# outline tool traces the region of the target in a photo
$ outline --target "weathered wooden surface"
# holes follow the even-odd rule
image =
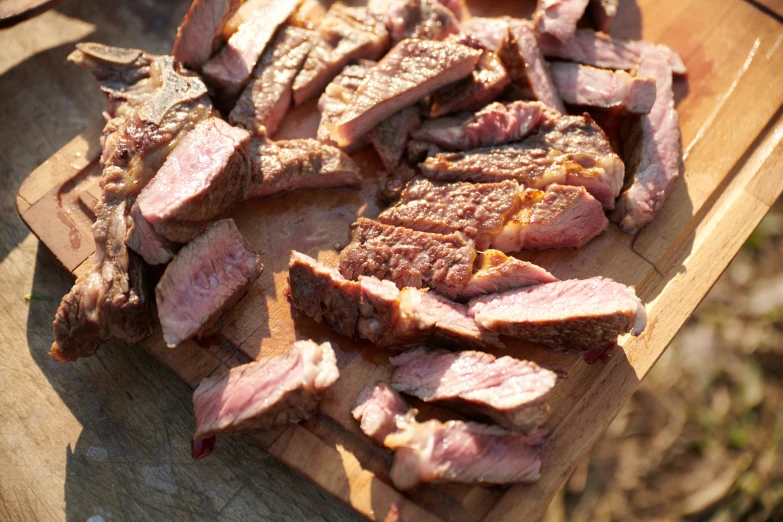
[[[543,477],[538,484],[502,490],[462,487],[427,487],[403,496],[388,485],[389,454],[369,444],[358,432],[347,411],[361,386],[390,376],[385,352],[346,340],[325,327],[292,313],[284,294],[288,254],[292,247],[331,263],[336,257],[333,244],[347,242],[348,226],[358,215],[376,215],[377,160],[371,151],[356,156],[367,177],[361,190],[308,193],[248,203],[232,214],[247,238],[261,253],[267,270],[246,299],[230,313],[220,336],[198,346],[194,342],[172,351],[165,348],[156,334],[142,344],[191,386],[220,365],[281,352],[296,338],[330,339],[338,349],[338,360],[343,376],[314,418],[300,426],[258,438],[270,453],[369,517],[383,520],[393,502],[414,520],[422,519],[424,510],[447,520],[534,520],[619,409],[782,190],[780,110],[783,90],[775,88],[783,78],[783,27],[769,11],[739,0],[715,3],[708,0],[623,2],[615,33],[624,38],[644,38],[668,44],[681,53],[690,70],[689,78],[675,81],[685,152],[685,174],[662,215],[633,242],[614,228],[578,252],[546,252],[527,256],[561,277],[604,275],[635,286],[649,307],[650,323],[643,337],[629,342],[606,364],[587,365],[577,357],[545,352],[529,346],[516,346],[508,351],[569,374],[557,387],[552,416],[547,425],[553,435],[545,451]],[[85,269],[91,246],[89,209],[98,193],[95,188],[96,127],[91,127],[35,172],[19,190],[19,208],[25,219],[68,269],[77,273]],[[312,135],[316,121],[311,104],[290,115],[279,137]],[[530,3],[515,3],[512,10],[499,2],[475,11],[481,14],[523,14],[530,10]],[[432,408],[423,408],[425,414],[445,415]]]

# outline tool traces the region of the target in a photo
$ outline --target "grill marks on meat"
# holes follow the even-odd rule
[[[629,333],[637,337],[646,327],[646,313],[644,307],[632,288],[602,277],[596,277],[591,279],[562,281],[513,290],[504,293],[476,298],[469,302],[468,313],[483,327],[493,331],[549,347],[580,351],[615,342],[619,335]]]
[[[302,69],[297,76],[293,85],[294,102],[298,106],[322,92],[326,86],[350,61],[363,58],[373,60],[380,58],[390,45],[387,29],[365,8],[352,8],[336,3],[331,7],[319,28],[321,37],[316,39]]]
[[[93,354],[101,342],[117,335],[129,342],[138,342],[152,332],[141,259],[126,248],[125,239],[128,235],[129,214],[137,195],[162,164],[181,137],[212,112],[206,88],[199,78],[176,70],[173,58],[148,55],[138,50],[116,48],[88,43],[77,45],[77,50],[69,56],[69,60],[89,70],[96,79],[108,100],[107,111],[111,117],[104,128],[101,163],[103,170],[101,184],[103,193],[93,229],[96,247],[91,270],[78,278],[70,293],[63,298],[53,323],[54,341],[50,353],[55,360],[65,362]]]
[[[640,114],[649,113],[656,98],[656,86],[654,78],[644,77],[633,77],[623,71],[613,71],[586,66],[573,63],[559,62],[553,62],[551,66],[552,77],[560,95],[565,102],[574,105],[588,106],[606,109],[618,109],[625,113]]]
[[[450,35],[460,33],[459,21],[454,13],[440,2],[433,0],[392,0],[386,10],[383,19],[385,25],[389,32],[392,46],[407,38],[412,38],[430,40],[444,40]]]
[[[623,133],[624,145],[630,178],[630,186],[619,196],[616,212],[613,216],[622,230],[631,234],[638,232],[642,227],[653,220],[669,197],[680,174],[680,161],[682,150],[680,133],[672,88],[672,71],[668,64],[658,56],[651,56],[643,60],[639,68],[639,74],[653,76],[657,86],[657,97],[650,113],[629,124]]]
[[[457,297],[469,280],[476,253],[474,246],[460,234],[445,235],[416,231],[406,228],[387,225],[360,217],[352,226],[352,241],[341,253],[339,267],[341,274],[348,279],[356,279],[360,276],[371,276],[394,282],[399,288],[410,287],[418,288],[427,287],[453,299]]]
[[[407,143],[412,131],[419,127],[421,123],[418,109],[414,106],[405,108],[378,124],[369,134],[370,141],[388,172],[393,172],[399,167],[407,148]]]
[[[493,238],[492,247],[505,252],[510,252],[556,248],[579,248],[606,229],[609,223],[603,211],[601,204],[582,187],[551,185],[545,192],[537,189],[528,189],[523,192],[521,198],[521,209],[506,224],[501,232]]]
[[[216,50],[224,43],[224,28],[229,19],[237,12],[242,0],[193,0],[193,1],[178,30],[172,53],[175,60],[194,70],[199,70]]]
[[[213,333],[223,312],[236,304],[244,295],[249,287],[260,275],[263,269],[258,256],[242,236],[232,219],[226,219],[209,225],[202,234],[183,247],[167,268],[156,287],[157,306],[164,339],[169,347],[174,347],[195,336],[199,337]]]
[[[360,423],[360,427],[363,433],[378,443],[383,444],[385,437],[396,430],[396,417],[405,415],[408,411],[408,407],[402,397],[387,384],[379,381],[373,386],[366,386],[360,392],[351,412],[353,417]]]
[[[230,115],[229,120],[232,124],[242,126],[258,135],[273,136],[291,104],[293,82],[304,63],[312,46],[313,32],[295,27],[287,27],[279,33],[273,44],[265,51],[253,72],[253,77],[245,88]]]
[[[233,368],[226,375],[209,377],[203,380],[193,393],[193,404],[196,417],[195,439],[203,439],[220,434],[232,434],[279,428],[307,419],[315,412],[322,396],[339,377],[334,351],[328,342],[319,345],[311,341],[296,341],[285,355],[253,362]]]
[[[557,281],[558,279],[544,269],[532,263],[519,260],[513,257],[506,256],[503,252],[493,249],[488,249],[478,255],[474,266],[475,270],[460,294],[460,298],[469,299],[482,295],[497,293],[516,288]]]
[[[476,242],[476,248],[482,250],[488,246],[492,237],[500,231],[507,220],[519,207],[518,184],[513,181],[505,181],[497,183],[455,183],[437,184],[425,179],[418,178],[409,183],[403,192],[398,203],[380,213],[378,220],[384,223],[410,228],[416,230],[446,234],[454,232],[461,232]]]
[[[371,130],[382,121],[404,108],[414,104],[443,86],[468,76],[472,71],[480,56],[480,51],[456,43],[411,39],[407,39],[395,46],[369,73],[358,89],[347,111],[339,121],[330,127],[331,138],[341,146],[349,145]]]
[[[534,432],[546,419],[550,410],[546,400],[557,380],[556,374],[528,361],[521,361],[506,355],[498,359],[487,353],[472,351],[452,352],[421,347],[405,352],[389,359],[395,368],[392,378],[392,387],[399,392],[415,396],[426,402],[444,403],[491,420],[507,428],[527,433]]]
[[[562,42],[569,42],[573,38],[576,28],[577,23],[583,16],[588,4],[588,0],[539,0],[534,17],[538,32],[544,37],[550,37]]]
[[[356,91],[366,77],[368,72],[376,63],[362,59],[360,64],[346,66],[338,76],[328,84],[318,102],[318,109],[321,114],[317,135],[318,140],[330,145],[338,146],[336,142],[330,138],[330,126],[340,120],[347,109]],[[354,143],[341,149],[347,152],[353,152],[366,145],[366,139],[359,139]]]
[[[530,22],[524,20],[508,19],[508,25],[512,41],[512,45],[503,54],[504,60],[511,76],[512,81],[521,89],[528,89],[533,96],[549,107],[561,113],[566,113],[565,108],[556,90],[539,45],[535,30]]]

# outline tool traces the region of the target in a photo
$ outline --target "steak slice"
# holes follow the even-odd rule
[[[540,476],[540,451],[546,440],[546,435],[542,432],[530,435],[509,431],[500,427],[452,420],[445,423],[433,419],[423,423],[414,421],[413,413],[397,420],[397,430],[386,437],[384,444],[395,451],[390,477],[395,487],[400,490],[408,490],[422,483],[437,482],[472,484],[505,484],[527,482],[535,482]]]
[[[265,0],[250,16],[229,39],[224,47],[203,66],[202,71],[203,78],[216,90],[218,96],[226,105],[230,105],[242,91],[264,50],[272,39],[277,29],[294,12],[301,0]]]
[[[244,295],[249,287],[260,275],[263,269],[258,256],[243,237],[232,219],[225,219],[209,225],[202,234],[183,247],[166,269],[155,289],[159,316],[164,339],[169,347],[174,347],[195,336],[201,337],[215,332],[222,313],[235,305]]]
[[[462,23],[461,27],[462,33],[476,40],[486,49],[498,55],[502,52],[505,47],[510,44],[509,25],[508,20],[500,18],[472,17]]]
[[[529,361],[521,361],[506,355],[498,359],[487,353],[472,351],[453,352],[420,347],[390,358],[390,362],[395,368],[392,378],[392,387],[402,393],[415,396],[425,402],[440,402],[482,417],[512,430],[528,433],[535,431],[547,418],[549,411],[547,399],[557,380],[556,374]]]
[[[594,25],[598,30],[607,33],[617,13],[619,2],[619,0],[589,0],[588,8]]]
[[[561,42],[567,43],[573,39],[577,23],[583,16],[588,4],[588,0],[539,0],[534,17],[537,29],[540,35],[545,38],[549,37]]]
[[[195,129],[182,139],[155,176],[138,197],[139,210],[146,221],[161,235],[173,242],[186,243],[195,237],[205,225],[221,216],[234,207],[242,198],[248,189],[250,178],[247,161],[251,136],[244,129],[233,127],[221,119],[214,117],[201,122]]]
[[[383,16],[384,23],[389,32],[392,47],[407,38],[412,38],[430,40],[444,40],[450,35],[460,33],[459,21],[454,13],[440,2],[433,0],[391,0]]]
[[[405,227],[426,232],[446,233],[461,232],[476,242],[476,248],[481,251],[488,246],[492,237],[500,231],[507,220],[519,207],[518,184],[509,180],[497,183],[433,183],[426,179],[418,178],[408,184],[397,204],[381,212],[377,219],[383,223]]]
[[[549,186],[545,192],[537,189],[526,189],[521,196],[521,209],[506,224],[501,232],[493,238],[492,247],[504,252],[511,252],[557,248],[579,248],[605,230],[609,223],[599,202],[588,193],[584,187],[555,185]]]
[[[656,57],[648,57],[643,59],[638,73],[654,77],[658,91],[650,114],[641,116],[637,121],[630,122],[622,134],[630,178],[630,184],[618,198],[616,211],[612,218],[625,233],[634,234],[655,218],[670,195],[676,181],[680,175],[680,163],[682,152],[678,115],[675,109],[672,87],[672,70],[665,61]]]
[[[445,150],[457,151],[499,145],[520,140],[531,132],[536,129],[542,117],[544,106],[539,102],[529,102],[517,101],[505,105],[498,102],[492,103],[474,114],[466,113],[453,116],[426,120],[412,135],[412,139],[433,143]]]
[[[656,98],[656,85],[654,79],[647,77],[633,77],[623,71],[612,71],[573,63],[561,62],[553,62],[551,66],[552,76],[557,89],[562,99],[568,104],[595,107],[605,109],[618,109],[624,113],[639,114],[649,113]]]
[[[313,32],[308,30],[289,26],[280,31],[272,46],[266,49],[253,72],[251,81],[246,86],[230,115],[229,120],[232,125],[239,125],[258,135],[273,136],[287,112],[292,100],[292,86],[295,78],[302,67],[311,49]]]
[[[399,43],[372,69],[357,91],[346,114],[336,123],[330,127],[331,138],[341,146],[350,145],[381,122],[401,109],[414,104],[443,86],[470,75],[480,56],[481,52],[460,44],[424,40],[408,39]]]
[[[427,287],[453,299],[459,295],[470,277],[476,253],[473,243],[468,241],[460,234],[445,235],[418,231],[384,224],[360,217],[352,226],[352,242],[341,252],[339,266],[340,272],[345,278],[354,280],[361,276],[371,276],[394,282],[398,288],[410,287],[417,288]]]
[[[224,28],[229,19],[237,12],[242,0],[193,0],[193,1],[178,30],[172,53],[175,60],[194,70],[200,70],[210,57],[224,42]]]
[[[298,106],[321,93],[330,81],[352,60],[363,59],[375,60],[381,57],[389,47],[389,39],[387,29],[365,8],[355,8],[347,7],[338,2],[331,6],[319,28],[321,37],[313,41],[313,47],[302,69],[294,80],[293,89],[294,103]]]
[[[665,46],[642,41],[629,41],[612,38],[605,34],[588,29],[581,29],[576,31],[573,39],[568,43],[563,43],[550,39],[541,40],[541,47],[545,56],[590,65],[595,67],[611,69],[633,70],[638,66],[643,56],[650,54],[659,55],[665,58],[675,74],[686,74],[687,69],[679,55]]]
[[[413,106],[405,108],[378,124],[369,134],[370,141],[382,161],[387,172],[393,172],[399,167],[407,148],[407,143],[412,131],[419,127],[421,121],[417,107]]]
[[[175,255],[180,245],[170,241],[163,236],[156,232],[152,225],[144,218],[140,211],[137,202],[132,207],[127,220],[127,230],[125,240],[126,246],[143,257],[145,262],[151,265],[167,264]]]
[[[188,131],[213,112],[206,87],[198,77],[175,67],[174,59],[169,56],[154,56],[135,49],[125,49],[90,43],[80,43],[68,59],[92,73],[107,99],[107,121],[101,142],[102,194],[93,228],[96,249],[92,259],[92,268],[78,278],[73,288],[62,300],[53,323],[54,342],[49,353],[56,361],[65,362],[92,355],[102,342],[115,336],[137,343],[152,332],[142,259],[126,248],[125,239],[128,235],[129,215],[138,194],[162,165],[168,154]]]
[[[512,289],[539,284],[554,282],[559,280],[544,269],[532,263],[507,256],[498,250],[488,249],[478,255],[474,266],[476,270],[471,276],[468,282],[463,289],[459,297],[463,299],[468,299],[482,295],[497,293]]]
[[[339,75],[334,78],[326,87],[318,102],[318,109],[321,114],[317,135],[318,140],[329,145],[337,146],[336,142],[331,139],[329,127],[341,119],[346,111],[356,91],[365,78],[369,71],[376,63],[368,60],[362,60],[360,64],[346,66]],[[367,145],[368,138],[358,140],[349,146],[341,148],[347,153],[354,152]]]
[[[396,430],[396,416],[404,416],[408,411],[408,407],[403,398],[386,383],[379,382],[372,386],[365,386],[358,395],[355,403],[351,412],[352,416],[360,423],[360,428],[363,433],[378,443],[383,444],[385,437]]]
[[[517,338],[554,348],[578,351],[585,351],[595,347],[615,342],[619,335],[629,333],[637,337],[646,327],[646,313],[644,307],[632,288],[602,277],[595,277],[590,279],[560,281],[513,290],[503,293],[475,298],[469,302],[468,313],[484,328]]]
[[[193,403],[196,420],[196,431],[193,439],[204,439],[220,434],[233,434],[279,428],[308,419],[316,410],[323,393],[329,389],[339,377],[335,354],[330,344],[326,342],[320,345],[310,340],[295,342],[286,354],[249,363],[231,369],[228,374],[208,377],[201,382],[193,393]]]
[[[509,75],[498,56],[492,52],[484,50],[479,60],[471,75],[459,81],[441,88],[432,95],[431,116],[436,117],[460,111],[476,110],[495,100],[511,82]]]

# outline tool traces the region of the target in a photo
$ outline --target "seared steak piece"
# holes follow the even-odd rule
[[[258,135],[273,136],[291,104],[293,82],[304,63],[312,45],[313,32],[295,27],[287,27],[280,31],[273,44],[265,51],[253,72],[251,80],[245,88],[230,115],[229,120],[232,124],[242,126]]]
[[[499,55],[504,48],[509,44],[510,39],[507,20],[499,18],[472,17],[462,23],[461,27],[462,33],[471,37],[477,41],[486,49],[494,53]]]
[[[340,120],[347,109],[356,91],[366,77],[369,70],[376,64],[368,60],[362,60],[359,64],[346,66],[339,75],[334,78],[326,87],[318,102],[318,109],[321,114],[317,135],[318,140],[329,145],[338,146],[330,137],[330,126]],[[354,152],[367,145],[368,139],[361,139],[352,144],[341,149],[348,153]]]
[[[364,8],[355,8],[347,7],[338,2],[332,5],[319,28],[320,38],[316,39],[302,69],[297,76],[293,85],[294,102],[298,106],[321,93],[329,82],[352,60],[363,59],[375,60],[381,57],[389,47],[389,39],[387,29]]]
[[[421,121],[417,107],[413,106],[405,108],[378,124],[369,134],[370,141],[382,161],[387,172],[394,172],[399,166],[407,149],[407,145],[411,132],[420,126]]]
[[[194,70],[200,70],[210,57],[224,42],[224,28],[229,19],[236,13],[240,6],[242,0],[193,0],[193,1],[178,30],[172,53],[176,61]]]
[[[456,34],[460,32],[459,21],[453,12],[436,0],[391,0],[383,18],[384,23],[389,32],[392,46],[407,38],[412,38],[430,40],[443,40],[451,34]]]
[[[126,245],[132,250],[142,256],[145,262],[152,265],[166,264],[175,256],[179,246],[158,233],[153,227],[143,216],[140,211],[137,202],[132,207],[129,215],[127,219],[127,230],[125,240]]]
[[[544,38],[549,37],[561,42],[569,42],[573,38],[577,23],[583,16],[588,4],[588,0],[539,0],[534,17],[537,29],[540,35]]]
[[[209,225],[204,232],[182,248],[166,269],[155,289],[159,316],[164,339],[169,347],[174,347],[195,336],[199,337],[213,333],[223,312],[236,304],[244,295],[249,287],[260,275],[263,269],[258,256],[243,237],[232,219],[225,219]]]
[[[527,102],[517,101],[505,105],[498,102],[492,103],[474,114],[466,113],[453,116],[427,120],[412,134],[412,139],[433,143],[444,150],[467,150],[482,147],[498,145],[520,140],[537,128],[542,116],[544,107],[540,102]]]
[[[433,419],[423,423],[414,421],[413,413],[397,419],[397,430],[386,437],[384,444],[395,451],[390,476],[395,487],[400,490],[408,490],[422,483],[430,482],[476,484],[502,484],[534,482],[540,477],[540,451],[547,439],[543,431],[530,435],[509,431],[503,428],[476,423],[451,420],[445,423]]]
[[[313,31],[317,31],[319,27],[322,23],[327,11],[323,4],[318,0],[303,0],[293,14],[287,21],[289,25]]]
[[[213,112],[205,85],[197,76],[178,70],[171,56],[152,56],[138,50],[117,48],[91,43],[80,43],[68,59],[89,70],[97,80],[108,102],[106,112],[110,118],[105,126],[102,141],[102,195],[93,230],[96,247],[91,270],[79,277],[70,293],[63,298],[53,323],[54,341],[50,353],[55,360],[65,362],[93,354],[101,342],[115,336],[136,343],[152,332],[142,260],[125,246],[130,211],[138,194],[157,171],[181,137]]]
[[[482,250],[488,246],[492,237],[500,231],[507,220],[519,207],[518,184],[509,180],[497,183],[456,183],[436,184],[424,179],[418,178],[409,183],[397,204],[381,212],[378,218],[380,222],[428,232],[442,233],[461,232],[476,242],[476,248]]]
[[[471,76],[441,88],[432,95],[431,116],[436,117],[461,111],[476,110],[495,100],[509,84],[511,80],[499,57],[494,52],[484,50]]]
[[[382,188],[380,192],[380,196],[388,201],[393,201],[398,199],[407,185],[416,175],[415,171],[408,163],[401,162],[397,169],[388,173]],[[417,142],[411,141],[408,145],[408,151],[410,151],[410,146]]]
[[[644,307],[632,288],[602,277],[595,277],[587,280],[569,280],[543,284],[477,298],[470,301],[468,312],[480,325],[493,331],[546,346],[568,350],[583,351],[606,344],[615,342],[619,335],[629,333],[637,337],[646,327],[646,313]]]
[[[195,237],[205,225],[223,215],[241,201],[249,186],[250,175],[247,163],[251,135],[243,129],[231,126],[220,118],[208,118],[182,139],[155,176],[138,197],[138,205],[142,215],[158,233],[173,242],[186,243]]]
[[[558,248],[579,248],[606,229],[609,223],[603,211],[601,204],[586,191],[584,187],[555,185],[547,188],[546,192],[535,189],[526,189],[521,196],[521,209],[505,225],[502,231],[492,239],[492,247],[504,252]]]
[[[249,79],[256,64],[278,28],[294,12],[301,0],[265,0],[250,16],[229,39],[225,46],[202,67],[202,74],[208,84],[216,90],[218,97],[228,105],[239,95]]]
[[[568,43],[563,43],[548,39],[541,40],[541,47],[545,56],[589,65],[600,68],[630,70],[635,69],[639,64],[643,56],[650,54],[660,55],[665,58],[675,74],[685,74],[687,69],[679,55],[665,46],[642,41],[627,41],[612,38],[605,34],[588,29],[581,29],[576,31],[573,39]]]
[[[427,287],[453,299],[459,295],[469,279],[476,253],[473,243],[468,241],[460,234],[447,235],[423,232],[384,224],[360,217],[352,226],[352,241],[341,253],[339,267],[341,273],[345,278],[354,280],[361,276],[371,276],[394,282],[399,288],[410,287],[418,288]]]
[[[374,128],[382,121],[402,109],[414,104],[439,88],[470,75],[482,52],[462,45],[448,42],[408,39],[399,43],[372,69],[357,91],[348,111],[338,122],[331,126],[331,138],[341,146],[349,145]]]
[[[482,295],[497,293],[516,288],[557,281],[558,279],[544,269],[532,263],[507,256],[503,252],[493,249],[488,249],[478,255],[474,266],[476,270],[471,276],[467,284],[462,291],[459,297],[463,299],[468,299]]]
[[[651,112],[630,123],[622,134],[630,179],[630,186],[626,188],[617,200],[617,208],[613,218],[624,232],[632,234],[637,232],[645,225],[654,219],[670,195],[676,181],[680,175],[680,160],[682,153],[678,116],[674,106],[674,98],[672,88],[672,72],[667,62],[654,55],[643,59],[638,72],[656,79],[657,93]]]
[[[353,417],[359,422],[362,432],[378,443],[383,444],[385,437],[396,430],[396,417],[405,415],[408,411],[408,407],[403,398],[386,383],[379,382],[372,386],[366,386],[360,392],[351,412]]]
[[[594,25],[598,30],[606,33],[608,32],[617,12],[619,0],[589,0],[588,9]]]
[[[561,97],[565,102],[574,105],[587,106],[608,109],[618,109],[624,113],[641,114],[649,113],[656,98],[656,88],[654,79],[647,77],[633,77],[623,71],[611,71],[573,63],[561,62],[552,62],[551,71],[554,82]]]
[[[251,183],[249,191],[245,194],[245,199],[249,199],[297,190],[344,187],[351,187],[359,185],[362,178],[358,167],[349,156],[336,148],[312,139],[302,139],[273,141],[257,138],[252,141],[250,157],[251,169]]]
[[[487,353],[472,351],[453,352],[419,347],[389,359],[395,368],[392,378],[392,387],[399,392],[417,397],[425,402],[440,402],[482,417],[513,430],[529,433],[537,429],[547,417],[549,412],[547,397],[557,381],[557,374],[528,361],[521,361],[506,355],[498,359]]]
[[[231,369],[226,375],[212,376],[203,380],[193,393],[193,403],[196,420],[196,431],[193,439],[203,439],[222,434],[232,434],[279,428],[308,419],[316,410],[323,393],[329,389],[339,377],[334,351],[328,342],[319,345],[312,341],[296,341],[286,354],[249,363]]]

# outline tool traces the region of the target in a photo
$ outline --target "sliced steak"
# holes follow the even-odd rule
[[[463,289],[459,297],[463,299],[469,299],[482,295],[497,293],[512,289],[539,284],[554,282],[559,280],[544,269],[532,263],[507,256],[503,253],[494,249],[488,249],[478,255],[474,266],[476,271],[472,274],[468,282]]]
[[[468,241],[460,234],[447,235],[417,231],[406,228],[387,225],[360,217],[352,226],[352,241],[341,253],[339,266],[341,274],[348,279],[356,279],[360,276],[371,276],[394,282],[399,288],[410,287],[418,288],[427,287],[453,299],[459,295],[470,277],[476,253],[473,243]]]
[[[143,216],[140,211],[137,202],[132,207],[129,215],[126,221],[128,226],[125,239],[126,246],[143,257],[145,262],[151,265],[167,264],[176,255],[179,245],[167,239],[156,231],[153,227]]]
[[[519,207],[518,184],[509,180],[497,183],[433,183],[425,179],[418,178],[409,183],[397,204],[381,212],[378,218],[380,222],[427,232],[443,233],[461,232],[476,242],[476,248],[482,250],[488,246],[492,237],[500,231],[507,220]]]
[[[249,17],[229,39],[225,46],[202,67],[202,74],[206,82],[216,90],[218,96],[228,107],[242,91],[263,52],[278,28],[294,12],[301,0],[265,0]]]
[[[200,70],[210,57],[224,42],[224,28],[229,19],[234,16],[241,4],[241,0],[193,0],[193,1],[178,30],[172,53],[175,60],[194,70]]]
[[[326,87],[318,102],[318,109],[321,114],[317,135],[318,140],[330,145],[337,146],[330,136],[330,126],[340,120],[351,102],[356,91],[366,77],[369,70],[376,64],[372,61],[362,60],[359,64],[346,66],[339,75],[334,78]],[[358,140],[349,146],[341,148],[347,153],[354,152],[367,145],[368,138]]]
[[[350,61],[360,59],[376,60],[386,52],[389,46],[388,32],[381,22],[369,13],[366,8],[353,8],[344,6],[338,2],[332,5],[319,28],[320,37],[313,42],[313,47],[302,69],[297,76],[293,85],[294,102],[298,106],[321,93],[327,85]]]
[[[389,32],[392,46],[407,38],[412,38],[430,40],[443,40],[450,35],[459,33],[460,29],[459,22],[455,14],[449,9],[439,2],[434,0],[391,0],[383,17],[384,23]]]
[[[544,106],[539,102],[526,102],[519,101],[506,104],[494,102],[474,114],[466,113],[453,116],[427,120],[412,134],[412,139],[433,143],[442,149],[455,151],[498,145],[520,140],[537,128],[542,116]]]
[[[552,76],[557,89],[562,99],[568,104],[606,109],[617,109],[625,113],[638,114],[649,114],[656,97],[656,87],[654,79],[647,77],[633,77],[623,71],[611,71],[573,63],[561,62],[552,62],[551,67]]]
[[[203,233],[182,248],[166,269],[155,289],[159,316],[165,342],[170,347],[174,347],[195,336],[200,337],[214,332],[223,312],[236,304],[244,295],[249,287],[260,275],[263,269],[258,256],[243,237],[232,219],[225,219],[208,226]]]
[[[500,427],[452,420],[445,423],[433,419],[423,423],[416,422],[410,414],[397,420],[397,430],[386,437],[384,444],[395,451],[390,476],[395,487],[400,490],[408,490],[422,483],[435,482],[474,484],[502,484],[534,482],[540,478],[540,451],[547,439],[543,432],[530,435],[509,431]]]
[[[476,110],[495,100],[511,82],[510,77],[499,57],[494,52],[484,50],[472,74],[466,78],[441,88],[432,95],[431,116],[436,117],[461,111]]]
[[[543,423],[549,414],[548,396],[557,381],[557,374],[528,361],[521,361],[506,355],[498,359],[487,353],[472,351],[453,352],[419,347],[389,359],[395,368],[392,378],[392,387],[399,392],[417,397],[425,402],[436,402],[445,404],[492,421],[507,428],[527,433],[533,432]]]
[[[508,20],[500,18],[472,17],[462,23],[461,27],[462,33],[471,37],[477,41],[486,49],[494,53],[499,55],[502,51],[510,42],[510,37],[508,27]]]
[[[202,381],[193,393],[193,403],[196,419],[196,431],[193,439],[203,439],[222,434],[232,434],[279,428],[307,419],[316,411],[322,395],[330,388],[339,377],[334,351],[328,342],[319,345],[312,341],[296,341],[286,354],[245,364],[231,369],[228,374],[209,377]]]
[[[573,39],[568,44],[549,39],[542,40],[541,45],[544,56],[581,63],[601,68],[613,69],[632,70],[636,68],[644,55],[651,54],[663,56],[670,66],[675,74],[685,74],[687,69],[679,55],[665,46],[642,41],[630,41],[615,39],[605,34],[588,29],[581,29],[576,31]]]
[[[568,280],[527,287],[498,294],[479,297],[470,301],[468,313],[482,326],[493,331],[553,348],[580,351],[615,342],[618,336],[628,333],[637,337],[646,327],[646,313],[644,307],[632,288],[602,277],[596,277],[585,280]]]
[[[521,196],[521,209],[506,224],[501,232],[493,238],[492,247],[503,252],[515,252],[523,250],[533,250],[557,248],[579,248],[605,230],[609,223],[599,202],[588,193],[584,187],[552,185],[545,192],[537,189],[526,189]]]
[[[649,114],[629,123],[622,134],[630,178],[630,185],[623,192],[617,201],[617,208],[613,218],[624,232],[632,234],[637,232],[645,225],[653,220],[669,197],[680,174],[680,162],[682,155],[681,139],[678,124],[678,115],[675,109],[672,87],[672,70],[662,58],[651,57],[643,59],[638,72],[656,79],[657,91],[656,100]]]
[[[243,129],[231,126],[220,118],[210,118],[200,124],[180,141],[156,175],[138,197],[139,210],[148,223],[161,235],[173,242],[186,243],[198,235],[205,225],[223,215],[235,206],[249,189],[250,173],[247,165],[251,135]]]
[[[399,167],[407,148],[407,144],[412,131],[418,128],[421,123],[418,108],[414,106],[405,108],[378,124],[369,134],[369,139],[380,158],[387,172],[393,172]]]
[[[382,121],[405,107],[412,105],[443,86],[470,75],[482,52],[459,44],[424,40],[408,39],[399,43],[373,68],[359,88],[346,114],[330,128],[331,138],[341,146],[349,145],[371,130]]]
[[[607,33],[617,13],[619,2],[619,0],[589,0],[588,9],[594,26],[600,31]]]
[[[272,45],[266,49],[253,72],[251,80],[246,86],[229,117],[230,124],[242,126],[258,135],[273,136],[291,104],[293,82],[304,63],[312,45],[313,32],[295,27],[287,27],[280,31]]]
[[[396,417],[405,415],[409,409],[403,398],[386,383],[379,382],[372,386],[366,386],[360,392],[351,412],[353,417],[360,423],[360,427],[363,433],[378,443],[383,444],[385,437],[396,430]]]
[[[318,0],[303,0],[299,6],[288,20],[287,23],[292,26],[301,28],[313,31],[317,31],[324,19],[327,11],[323,4]]]
[[[550,37],[562,42],[568,42],[573,39],[577,23],[583,16],[588,4],[588,0],[538,0],[538,4],[534,15],[537,31],[544,37]]]

